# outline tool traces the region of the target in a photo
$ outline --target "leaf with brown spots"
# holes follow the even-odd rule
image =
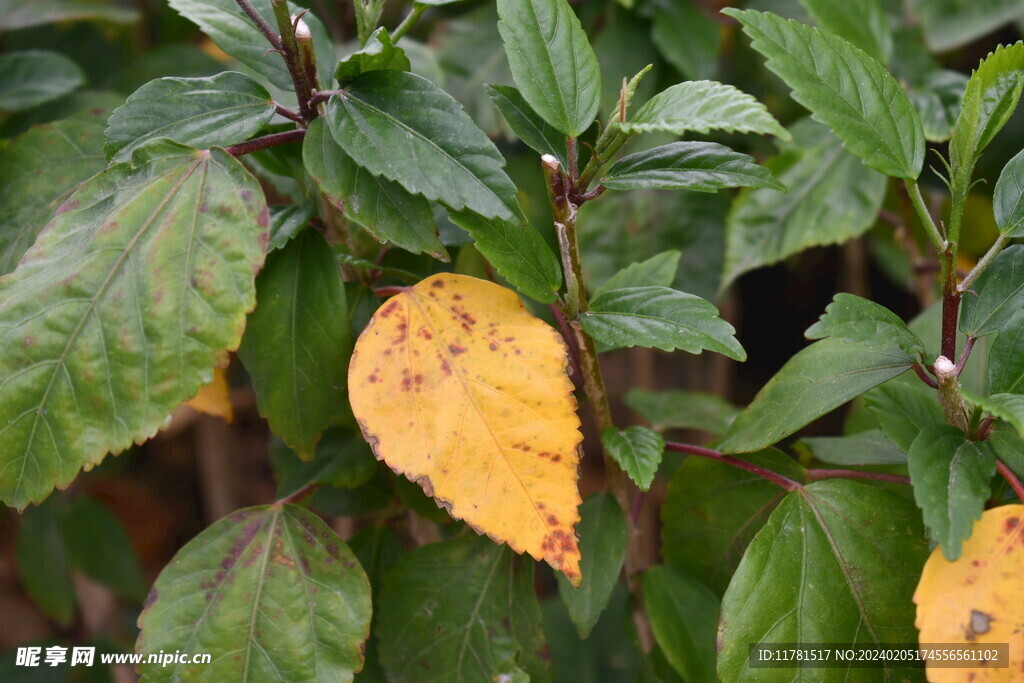
[[[1024,564],[1024,505],[1007,505],[985,511],[974,527],[972,536],[963,543],[961,556],[954,562],[949,562],[938,548],[933,551],[925,566],[914,597],[917,608],[916,624],[922,643],[949,643],[986,650],[996,643],[1009,643],[1009,667],[947,668],[928,666],[928,680],[934,683],[969,681],[976,683],[1008,682],[1020,680],[1024,673],[1024,576],[1021,569]]]
[[[574,528],[579,519],[578,448],[582,438],[567,368],[566,348],[556,331],[527,312],[513,292],[492,283],[461,275],[439,274],[403,291],[380,308],[358,340],[349,369],[350,400],[361,429],[377,455],[395,471],[418,483],[457,519],[463,519],[477,531],[561,570],[574,585],[580,585],[579,554]]]

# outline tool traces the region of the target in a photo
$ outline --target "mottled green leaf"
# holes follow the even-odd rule
[[[129,537],[118,519],[103,505],[91,499],[82,497],[73,502],[62,515],[61,528],[70,566],[96,581],[108,587],[116,594],[140,602],[146,597],[148,583],[145,579]]]
[[[707,431],[717,435],[724,434],[740,410],[717,395],[679,390],[655,392],[634,388],[628,391],[624,397],[625,404],[641,417],[651,423],[652,427],[660,432],[669,429],[693,429]]]
[[[942,52],[965,45],[1024,14],[1024,8],[1018,0],[909,0],[909,8],[915,17],[921,21],[929,47],[935,51]]]
[[[993,197],[993,207],[996,223],[1001,233],[1009,237],[1024,237],[1024,149],[1008,161],[1004,167],[995,186]]]
[[[840,293],[835,296],[818,321],[805,331],[805,337],[809,339],[820,339],[828,337],[836,337],[852,342],[858,342],[867,347],[878,346],[896,346],[911,355],[925,352],[923,342],[907,328],[906,323],[890,310],[881,305],[853,294]]]
[[[794,681],[793,669],[750,669],[747,664],[751,643],[835,643],[862,644],[915,642],[913,592],[928,552],[916,510],[909,501],[873,486],[847,480],[820,481],[787,495],[747,550],[722,601],[719,641],[718,675],[724,680]],[[918,680],[913,666],[902,663],[887,663],[880,669],[813,669],[809,677],[822,683],[841,681]]]
[[[195,147],[228,146],[245,140],[259,132],[274,114],[275,106],[267,90],[255,80],[241,73],[225,72],[209,78],[160,78],[149,82],[134,92],[123,105],[114,111],[109,119],[104,150],[107,156],[122,161],[129,159],[133,150],[155,138],[166,138]]]
[[[580,568],[583,579],[579,588],[574,588],[560,572],[556,574],[560,595],[581,638],[587,638],[605,609],[620,575],[627,549],[627,521],[621,508],[613,496],[606,494],[591,494],[579,508],[581,520],[577,526],[581,556]]]
[[[643,261],[632,263],[615,274],[594,291],[593,297],[599,296],[605,292],[616,289],[639,286],[657,286],[670,287],[675,279],[681,253],[676,250],[668,250]]]
[[[909,452],[910,446],[919,433],[928,427],[944,424],[945,420],[937,400],[937,393],[928,389],[919,389],[900,382],[889,382],[872,390],[864,395],[865,404],[878,422],[885,436],[905,453]]]
[[[827,463],[848,466],[902,464],[907,464],[907,455],[901,450],[879,430],[870,430],[846,436],[834,437],[808,437],[801,440],[815,458]]]
[[[763,105],[753,97],[731,86],[711,81],[690,81],[675,85],[656,95],[639,108],[627,122],[615,124],[628,133],[641,133],[661,131],[679,135],[686,133],[696,133],[705,134],[713,130],[723,130],[727,132],[772,134],[784,140],[789,139],[789,135],[772,116]]]
[[[579,20],[566,0],[498,0],[499,28],[514,80],[525,100],[543,119],[569,137],[577,137],[588,129],[597,114],[599,105],[601,76],[596,57]]]
[[[754,48],[766,57],[768,68],[781,77],[793,91],[793,98],[810,110],[814,118],[828,125],[843,142],[848,150],[859,157],[869,166],[885,174],[912,180],[920,175],[925,149],[925,141],[921,122],[898,82],[883,66],[859,48],[827,31],[817,29],[770,14],[729,8],[724,13],[740,21]]]
[[[552,154],[557,158],[564,169],[568,169],[568,161],[565,137],[559,130],[552,126],[537,115],[516,88],[509,86],[492,85],[488,84],[485,87],[489,96],[515,134],[527,145],[541,154]]]
[[[363,46],[358,50],[340,60],[335,71],[335,78],[343,84],[347,81],[364,72],[375,70],[393,70],[406,71],[410,69],[410,62],[402,48],[394,46],[391,41],[390,35],[384,27],[378,27],[368,38]]]
[[[735,420],[718,448],[725,453],[752,452],[772,444],[793,433],[815,419],[840,406],[871,388],[904,372],[915,362],[915,358],[896,347],[870,347],[836,338],[830,338],[815,343],[794,355],[760,391],[751,403]]]
[[[235,159],[220,150],[198,151],[163,140],[137,150],[132,163],[119,164],[83,184],[62,206],[14,272],[0,280],[0,345],[7,349],[0,362],[0,497],[19,508],[44,498],[55,486],[66,486],[82,467],[97,464],[109,452],[117,452],[156,433],[175,407],[212,380],[212,370],[240,340],[246,312],[254,306],[254,274],[263,262],[268,216],[260,186]]]
[[[979,337],[998,332],[1008,326],[1014,316],[1024,308],[1024,245],[1014,245],[1005,249],[997,255],[968,291],[964,292],[961,301],[960,330],[969,336]]]
[[[765,187],[784,192],[786,188],[773,177],[770,170],[755,163],[753,158],[716,143],[706,142],[674,142],[630,155],[615,162],[601,180],[601,184],[612,190],[653,189],[678,189],[711,192],[730,187]]]
[[[611,426],[602,431],[601,438],[605,450],[636,484],[641,491],[648,490],[660,465],[664,452],[665,443],[663,437],[652,429],[640,426],[632,426],[621,430]]]
[[[987,360],[987,393],[992,394],[1003,393],[1024,394],[1024,315],[1016,315],[1001,331],[992,345]]]
[[[257,407],[274,432],[303,459],[311,459],[321,434],[337,415],[338,405],[344,402],[348,360],[352,343],[349,333],[344,289],[338,265],[329,246],[318,232],[308,229],[279,250],[270,254],[265,267],[257,279],[257,307],[248,317],[239,355],[252,381],[257,397]]]
[[[93,21],[120,24],[134,23],[141,15],[137,10],[112,4],[102,4],[88,0],[0,0],[0,31],[8,31],[61,22],[84,21]]]
[[[437,227],[428,201],[421,196],[410,194],[398,183],[376,175],[359,166],[332,137],[325,122],[317,118],[309,127],[303,143],[303,159],[305,167],[329,201],[342,211],[347,219],[361,226],[381,241],[388,241],[413,253],[427,252],[436,258],[448,259],[447,252],[439,241]]]
[[[962,541],[970,537],[974,521],[980,518],[990,493],[990,482],[996,471],[995,459],[990,445],[985,442],[968,440],[962,431],[948,425],[935,425],[926,428],[915,438],[908,453],[910,474],[917,504],[921,509],[930,537],[942,547],[943,554],[950,561],[955,561],[960,555]]]
[[[647,570],[643,576],[644,605],[656,640],[674,670],[687,681],[715,681],[716,639],[719,611],[719,600],[711,590],[699,581],[669,566],[659,565]]]
[[[854,2],[838,2],[834,0],[800,0],[818,25],[845,39],[884,65],[893,51],[893,38],[882,3],[877,0],[858,0]]]
[[[135,650],[143,653],[184,651],[211,653],[212,664],[142,664],[139,669],[146,681],[181,680],[214,681],[315,680],[350,681],[363,664],[362,646],[369,634],[371,607],[369,581],[351,551],[331,529],[314,514],[294,505],[273,505],[241,509],[213,524],[182,548],[158,577],[139,620],[140,633]]]
[[[25,511],[20,520],[15,550],[15,558],[20,581],[27,594],[44,614],[58,624],[67,627],[72,625],[76,611],[76,595],[71,580],[67,548],[61,528],[61,521],[64,510],[63,500],[56,497]]]
[[[58,52],[39,50],[27,50],[0,55],[0,111],[21,111],[54,100],[76,89],[85,82],[85,75],[77,64]]]
[[[588,311],[582,315],[582,325],[585,331],[596,340],[613,348],[639,346],[658,348],[669,351],[679,348],[694,354],[706,349],[720,353],[736,360],[745,360],[746,354],[734,336],[735,330],[730,324],[719,318],[717,309],[704,299],[666,287],[648,286],[609,290],[594,298]]]
[[[693,1],[660,0],[652,4],[651,38],[665,59],[690,80],[714,79],[717,69],[718,54],[722,38],[722,29],[711,17],[701,12]]]

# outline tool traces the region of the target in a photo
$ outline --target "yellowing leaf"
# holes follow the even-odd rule
[[[960,559],[950,563],[937,547],[926,564],[914,598],[917,608],[916,626],[920,631],[920,643],[962,644],[972,647],[998,643],[1009,643],[1009,668],[942,668],[927,666],[928,680],[934,683],[969,681],[976,683],[1018,681],[1024,666],[1024,573],[1024,505],[1006,505],[986,511],[979,522],[975,523],[972,535],[964,544]]]
[[[230,424],[233,420],[233,410],[230,399],[226,368],[215,368],[212,382],[202,387],[197,395],[184,404],[197,411],[222,418]]]
[[[462,275],[440,274],[428,278],[392,298],[377,311],[356,344],[349,369],[350,402],[363,433],[379,459],[417,483],[455,518],[463,519],[477,531],[550,564],[578,586],[580,582],[579,553],[574,528],[579,519],[578,450],[582,437],[567,369],[566,347],[556,331],[527,312],[513,292],[489,282]]]

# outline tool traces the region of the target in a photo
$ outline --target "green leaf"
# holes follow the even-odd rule
[[[52,218],[55,211],[82,181],[103,170],[107,166],[102,153],[103,133],[106,111],[82,114],[53,123],[37,126],[10,142],[0,153],[0,276],[11,272],[46,223]]]
[[[338,427],[326,429],[316,445],[314,457],[304,462],[280,440],[271,440],[270,461],[278,482],[277,498],[285,497],[310,484],[322,483],[341,488],[356,488],[370,481],[377,473],[379,468],[371,449],[360,434]]]
[[[687,681],[715,681],[716,639],[719,611],[719,600],[711,590],[695,579],[669,566],[660,565],[647,569],[643,576],[644,605],[656,640],[674,670]]]
[[[921,122],[898,82],[875,60],[859,48],[833,34],[770,14],[728,8],[722,12],[740,21],[754,48],[768,59],[768,68],[781,77],[793,91],[793,98],[811,111],[814,118],[829,126],[851,152],[859,157],[869,166],[888,175],[913,180],[920,174],[925,150],[925,141]]]
[[[602,431],[601,438],[605,450],[636,484],[641,491],[648,491],[664,455],[665,442],[661,435],[647,427],[633,426],[620,430],[611,426]]]
[[[1024,14],[1024,7],[1016,0],[909,0],[909,8],[913,15],[921,21],[928,45],[933,51],[942,52],[965,45]]]
[[[79,66],[74,62],[57,52],[38,50],[27,50],[0,55],[0,111],[21,111],[54,100],[75,90],[85,82],[85,75]]]
[[[104,505],[88,498],[79,498],[62,514],[61,527],[70,565],[92,579],[110,588],[115,593],[140,603],[146,597],[147,585],[129,537],[119,521]]]
[[[516,196],[516,189],[503,170],[504,159],[485,134],[476,127],[462,108],[453,98],[428,80],[410,73],[394,71],[373,71],[361,75],[352,80],[342,95],[335,95],[328,102],[327,113],[330,130],[336,141],[355,162],[373,175],[382,175],[401,184],[408,191],[445,204],[455,210],[468,209],[487,217],[496,217],[512,220],[522,216]]]
[[[271,51],[271,47],[266,38],[239,7],[235,0],[168,0],[168,4],[180,14],[194,23],[216,43],[222,50],[266,78],[275,86],[287,92],[294,88],[281,54]],[[312,12],[307,12],[302,17],[312,36],[321,87],[328,87],[332,80],[332,71],[337,60],[334,47],[329,35],[323,25]],[[278,32],[271,0],[250,0],[255,10]],[[292,16],[304,11],[302,7],[289,2],[288,7]]]
[[[693,2],[682,2],[671,0],[661,0],[652,4],[651,38],[665,59],[690,80],[712,79],[716,75],[719,49],[722,41],[722,29],[712,18],[701,12]]]
[[[270,256],[257,279],[257,306],[248,318],[239,354],[256,390],[258,411],[268,422],[272,431],[303,459],[311,459],[320,436],[336,416],[339,404],[344,402],[348,360],[352,344],[348,326],[344,289],[338,265],[329,246],[317,231],[307,230]]]
[[[0,31],[9,31],[54,23],[60,23],[78,21],[94,21],[121,24],[129,24],[138,21],[140,14],[137,10],[119,6],[79,0],[0,0]]]
[[[774,178],[768,169],[755,163],[753,158],[716,143],[706,142],[674,142],[630,155],[615,162],[600,183],[612,190],[651,189],[678,189],[711,192],[730,187],[765,187],[784,192],[786,188]]]
[[[865,404],[878,422],[885,436],[904,453],[908,453],[914,440],[921,431],[933,426],[945,424],[945,420],[934,392],[926,391],[898,382],[889,382],[872,390],[864,395]]]
[[[581,519],[577,526],[581,556],[580,567],[583,579],[579,588],[574,588],[561,573],[557,573],[559,593],[581,638],[587,639],[608,603],[621,571],[625,557],[627,545],[627,520],[615,498],[609,494],[592,494],[579,507]]]
[[[850,342],[862,343],[866,347],[894,345],[909,354],[925,354],[923,342],[912,332],[908,329],[904,321],[891,311],[883,306],[853,294],[839,293],[833,299],[820,319],[804,332],[807,339],[820,339],[828,337],[840,338]]]
[[[225,72],[209,78],[160,78],[149,82],[134,92],[121,107],[115,110],[109,119],[104,150],[109,158],[119,162],[129,159],[133,150],[156,138],[166,138],[195,147],[226,146],[243,141],[256,134],[274,116],[275,106],[267,90],[252,78],[241,73]]]
[[[405,555],[385,578],[378,609],[381,661],[391,682],[526,680],[526,673],[519,664],[523,656],[513,623],[516,611],[525,608],[517,602],[536,604],[532,586],[517,578],[517,574],[532,575],[532,571],[516,572],[517,560],[507,548],[471,534],[448,541],[422,546]]]
[[[631,410],[650,423],[655,430],[662,431],[669,429],[693,429],[705,431],[718,435],[724,434],[735,417],[739,413],[739,409],[715,395],[698,392],[675,390],[652,392],[637,388],[631,388],[624,397],[624,401]]]
[[[555,301],[562,282],[562,271],[558,259],[534,227],[528,223],[514,223],[500,218],[489,219],[469,211],[449,212],[450,221],[468,232],[473,237],[477,248],[506,280],[519,291],[541,303],[551,303]]]
[[[667,496],[661,511],[661,529],[662,553],[667,563],[702,581],[720,594],[724,592],[749,543],[760,529],[777,503],[786,495],[785,490],[757,475],[717,461],[696,457],[687,457],[676,471],[669,484]],[[745,460],[798,481],[804,477],[804,470],[792,459],[776,449],[766,450],[744,456]]]
[[[1024,476],[1024,441],[1015,430],[995,429],[990,434],[986,442],[990,444],[997,459],[1005,464],[1019,477]]]
[[[807,119],[791,127],[794,143],[783,148],[782,155],[764,164],[784,186],[795,190],[786,194],[765,190],[743,190],[734,203],[726,224],[726,251],[723,280],[723,287],[745,272],[780,261],[809,247],[844,242],[865,232],[874,222],[885,196],[886,179],[866,167],[841,147],[840,143],[826,128]]]
[[[941,546],[944,556],[951,562],[960,557],[962,541],[970,537],[974,521],[980,518],[990,493],[990,482],[996,471],[995,459],[990,445],[985,442],[968,440],[962,431],[948,425],[935,425],[926,428],[915,438],[908,453],[910,474],[916,502],[923,512],[924,522],[928,528],[930,538]]]
[[[657,348],[668,351],[679,348],[694,354],[706,349],[720,353],[736,360],[745,360],[746,354],[734,336],[735,330],[730,324],[719,318],[717,309],[704,299],[666,287],[648,286],[609,290],[594,298],[588,311],[581,316],[583,329],[597,341],[614,348],[640,346]]]
[[[541,154],[552,154],[558,159],[563,169],[569,168],[565,138],[559,130],[549,124],[537,115],[516,88],[510,86],[492,85],[484,85],[488,95],[514,132],[525,144]]]
[[[773,444],[871,388],[904,372],[915,362],[915,358],[897,347],[870,347],[836,338],[829,338],[815,343],[794,355],[758,393],[751,404],[739,415],[718,447],[724,453],[752,452]]]
[[[982,397],[973,396],[964,392],[965,396],[971,403],[1004,421],[1017,430],[1020,435],[1024,438],[1024,395],[1003,393]]]
[[[394,46],[391,41],[390,35],[384,27],[378,27],[368,38],[362,48],[345,57],[339,61],[334,74],[335,78],[342,84],[365,72],[376,70],[391,70],[406,71],[410,69],[410,62],[402,48]]]
[[[883,6],[878,0],[859,0],[855,2],[837,2],[833,0],[800,0],[819,26],[843,38],[883,64],[887,62],[893,50],[893,38]]]
[[[678,136],[687,133],[706,134],[713,130],[722,130],[727,132],[771,134],[788,141],[789,135],[771,115],[764,106],[753,97],[731,86],[711,81],[691,81],[674,85],[653,97],[637,110],[631,120],[617,124],[625,133],[668,132]]]
[[[71,582],[67,547],[61,529],[64,506],[62,498],[55,497],[38,506],[26,510],[20,519],[15,549],[15,556],[19,578],[25,591],[39,609],[48,617],[61,626],[70,627],[74,621],[77,601],[74,587]]]
[[[971,289],[962,295],[961,312],[959,326],[961,331],[975,338],[998,332],[1007,327],[1013,318],[1024,306],[1024,245],[1013,245],[999,253],[975,282]]]
[[[1011,46],[1000,46],[980,63],[968,82],[960,113],[957,119],[949,145],[952,186],[955,191],[965,194],[969,191],[974,166],[981,153],[1013,114],[1024,87],[1024,44],[1019,42]]]
[[[527,103],[547,122],[569,137],[577,137],[588,129],[597,114],[599,105],[601,76],[597,60],[579,20],[566,0],[498,0],[499,28],[514,80]]]
[[[306,202],[298,204],[270,206],[270,219],[269,240],[267,249],[268,253],[282,248],[299,234],[308,224],[313,215],[313,208],[311,203]]]
[[[347,219],[361,226],[380,241],[389,241],[412,253],[426,252],[439,259],[448,260],[448,254],[439,240],[437,227],[428,201],[421,196],[410,194],[398,183],[376,175],[359,166],[332,137],[326,123],[321,118],[310,123],[303,144],[303,159],[305,167],[327,199],[344,213]]]
[[[999,334],[992,345],[987,360],[987,393],[992,394],[1003,393],[1024,394],[1024,316],[1017,314]]]
[[[261,188],[237,161],[221,150],[199,151],[160,140],[136,151],[133,164],[118,164],[83,184],[62,206],[14,272],[0,280],[0,342],[7,350],[0,363],[0,497],[16,508],[44,498],[55,485],[65,487],[80,470],[153,435],[177,406],[212,380],[212,370],[240,340],[247,311],[254,307],[254,274],[263,262],[268,218]]]
[[[919,83],[908,86],[907,95],[921,119],[926,140],[933,142],[945,142],[950,138],[957,118],[961,109],[961,105],[968,80],[965,75],[955,71],[940,69],[935,69]]]
[[[135,650],[143,653],[178,650],[211,653],[212,664],[142,664],[139,668],[146,680],[259,681],[274,679],[352,681],[352,674],[363,666],[362,646],[369,634],[371,607],[369,581],[351,551],[317,515],[293,505],[274,505],[241,509],[215,523],[183,547],[157,579],[139,619],[140,633]]]
[[[1024,149],[1005,165],[995,186],[993,197],[993,207],[996,223],[1001,234],[1011,238],[1024,237]]]
[[[906,464],[907,455],[901,450],[879,430],[870,430],[851,435],[838,437],[808,437],[801,440],[815,458],[827,463],[848,466]]]
[[[897,495],[866,484],[844,480],[824,480],[787,495],[749,547],[723,599],[720,624],[718,672],[722,680],[794,680],[794,670],[748,669],[750,644],[816,642],[860,644],[917,642],[912,596],[928,552],[914,505]],[[816,681],[871,680],[919,680],[914,664],[890,663],[855,678],[848,669],[815,669],[811,677]]]
[[[644,261],[632,263],[615,274],[594,291],[593,295],[594,299],[609,290],[640,286],[655,286],[670,287],[675,279],[681,252],[674,250],[669,250],[656,255]]]

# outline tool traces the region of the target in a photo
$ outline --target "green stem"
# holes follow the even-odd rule
[[[988,266],[995,257],[1003,248],[1010,239],[1007,235],[1001,234],[987,252],[978,262],[957,288],[960,293],[966,292]]]
[[[393,44],[397,43],[417,22],[427,8],[427,5],[414,4],[413,8],[393,31],[390,37]]]
[[[580,175],[576,184],[577,188],[581,191],[585,191],[601,169],[628,140],[630,136],[623,131],[611,121],[596,142],[593,153]]]
[[[904,180],[909,198],[921,224],[933,245],[937,253],[940,257],[946,251],[947,247],[946,241],[943,237],[931,216],[924,203],[918,183],[912,180]]]

